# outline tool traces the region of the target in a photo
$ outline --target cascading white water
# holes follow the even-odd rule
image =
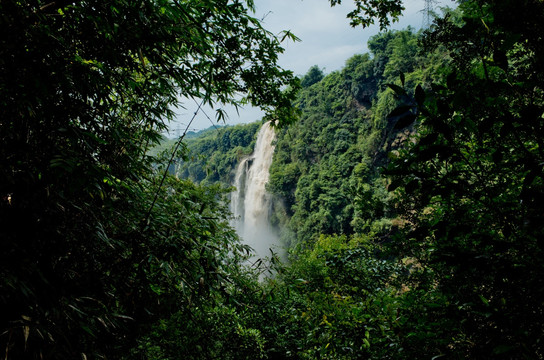
[[[262,258],[270,255],[270,248],[276,252],[280,251],[277,235],[269,223],[270,197],[265,188],[269,178],[269,170],[272,160],[274,149],[273,141],[276,133],[268,121],[260,129],[253,154],[240,162],[236,170],[234,184],[237,190],[231,194],[231,210],[236,219],[234,225],[238,234],[242,237],[243,241],[255,250],[257,257]]]
[[[231,194],[231,198],[230,209],[235,217],[235,223],[237,232],[240,224],[243,223],[244,211],[244,199],[246,179],[249,166],[249,162],[250,158],[245,158],[238,164],[235,175],[234,184],[236,190]]]

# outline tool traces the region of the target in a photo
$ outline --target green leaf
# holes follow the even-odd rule
[[[406,90],[402,87],[395,84],[389,83],[384,85],[388,87],[395,92],[398,96],[407,95]]]
[[[421,86],[421,85],[418,84],[415,90],[415,99],[418,105],[421,106],[424,104],[426,96],[425,92]]]
[[[418,144],[421,146],[428,146],[433,144],[438,140],[439,134],[434,132],[426,135],[421,138],[420,139]]]
[[[391,192],[395,190],[400,186],[401,186],[403,182],[402,179],[394,179],[389,185],[387,188],[387,190]]]
[[[417,119],[417,115],[412,113],[409,113],[399,118],[394,127],[394,129],[402,129],[410,125]]]
[[[506,71],[508,70],[508,58],[505,52],[499,49],[496,49],[493,54],[493,60],[495,64],[503,70]]]
[[[510,352],[515,349],[515,347],[510,345],[503,344],[498,346],[493,349],[493,353],[496,355],[499,355],[504,354]]]
[[[402,115],[407,113],[411,111],[413,107],[408,105],[402,105],[404,106],[399,106],[393,110],[389,113],[388,118],[390,118]]]
[[[281,32],[282,36],[280,40],[280,42],[282,42],[287,38],[290,40],[294,42],[299,42],[302,40],[299,38],[290,31],[289,30],[285,31],[285,30]]]
[[[407,194],[413,194],[416,189],[420,186],[420,182],[418,179],[414,179],[407,183],[404,188]]]

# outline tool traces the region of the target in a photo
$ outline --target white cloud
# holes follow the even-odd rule
[[[354,29],[350,27],[346,14],[351,10],[352,1],[345,1],[342,5],[331,8],[328,0],[256,0],[256,13],[257,17],[265,16],[263,24],[268,29],[274,33],[278,33],[283,30],[291,30],[302,42],[285,44],[286,52],[280,58],[280,64],[285,68],[292,70],[297,74],[304,74],[312,65],[317,65],[331,71],[341,68],[346,58],[339,57],[339,49],[351,48],[352,53],[342,53],[348,57],[365,49],[366,43],[362,29]]]
[[[255,0],[256,8],[256,16],[260,18],[264,17],[264,27],[277,34],[282,30],[290,30],[303,41],[293,44],[285,44],[286,51],[280,58],[280,62],[283,67],[293,70],[297,74],[304,74],[311,66],[316,65],[326,68],[328,72],[340,69],[348,58],[354,54],[366,51],[366,44],[369,38],[379,32],[377,24],[366,29],[359,28],[352,28],[349,24],[346,14],[354,8],[353,0],[344,0],[342,4],[331,8],[329,0]],[[410,25],[417,29],[421,27],[423,18],[424,0],[404,0],[405,11],[399,22],[392,25],[391,29],[403,29]],[[436,2],[440,5],[454,6],[452,0],[444,0]],[[352,52],[342,52],[342,49],[350,49]]]

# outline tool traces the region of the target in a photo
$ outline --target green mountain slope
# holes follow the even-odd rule
[[[271,167],[268,189],[275,197],[272,223],[281,229],[284,242],[288,245],[315,240],[322,234],[341,234],[372,233],[383,237],[389,232],[392,213],[387,205],[389,196],[383,179],[379,177],[380,171],[387,163],[387,153],[397,147],[405,136],[394,127],[400,116],[388,117],[392,110],[405,99],[400,98],[385,84],[401,84],[402,73],[405,88],[412,94],[416,84],[426,81],[442,61],[439,51],[423,55],[418,53],[418,34],[409,28],[402,31],[391,31],[374,36],[367,44],[372,53],[356,55],[347,60],[344,69],[325,76],[316,65],[300,80],[303,88],[297,96],[296,105],[301,112],[300,120],[289,126],[278,130],[273,163]],[[240,159],[252,152],[259,124],[255,123],[212,130],[185,141],[187,149],[182,160],[178,160],[176,171],[178,176],[205,183],[221,182],[231,184],[234,170]]]
[[[311,69],[301,81],[312,84],[302,90],[297,99],[297,104],[302,113],[300,121],[279,132],[277,145],[271,170],[269,189],[283,201],[283,213],[277,213],[277,221],[284,230],[284,239],[290,243],[304,243],[310,240],[314,241],[322,234],[339,234],[372,233],[383,236],[389,232],[391,211],[387,206],[388,198],[384,180],[379,177],[382,167],[387,164],[387,153],[395,149],[406,135],[395,128],[399,116],[388,117],[392,110],[404,99],[396,97],[386,84],[400,84],[400,75],[404,77],[404,87],[411,93],[417,83],[424,82],[433,70],[431,64],[439,59],[436,53],[423,56],[418,53],[418,35],[409,29],[403,31],[389,32],[374,36],[368,43],[371,54],[356,55],[347,60],[344,69],[330,74],[320,80],[311,82],[308,78],[315,78],[315,68]]]

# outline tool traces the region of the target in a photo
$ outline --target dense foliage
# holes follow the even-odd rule
[[[385,332],[369,343],[371,347],[385,340],[390,349],[384,353],[371,353],[374,358],[509,358],[542,359],[544,355],[542,348],[543,310],[542,221],[543,172],[542,145],[543,107],[542,28],[543,4],[537,1],[465,1],[457,11],[440,20],[423,37],[423,51],[428,57],[425,65],[418,68],[418,50],[409,48],[410,40],[406,38],[390,49],[406,55],[387,61],[383,71],[389,89],[395,93],[397,104],[379,93],[373,109],[375,122],[387,120],[381,144],[402,143],[394,152],[386,173],[391,177],[388,189],[394,192],[389,211],[397,216],[393,221],[400,228],[393,238],[383,243],[383,238],[374,238],[384,251],[397,259],[400,270],[389,285],[398,292],[389,296],[389,300],[396,305],[396,318],[378,315],[382,326],[393,330],[394,337]],[[326,194],[337,193],[345,182],[327,184],[327,173],[346,163],[342,162],[326,163],[319,175],[306,182],[297,181],[293,198],[293,220],[297,220],[297,212],[303,199],[319,202],[318,211],[326,210],[333,201],[324,201]],[[302,206],[303,214],[292,230],[298,233],[305,230],[305,222],[325,233],[332,231],[317,222],[311,223],[312,201]],[[319,152],[320,147],[305,146],[309,167],[334,153],[334,148]],[[304,144],[310,144],[321,135],[310,125],[311,135],[304,138]],[[322,84],[333,92],[331,99],[340,100],[340,92],[324,79]],[[405,130],[405,136],[389,137],[388,126]],[[325,226],[335,223],[342,213],[332,210]],[[340,209],[366,204],[358,199],[352,202],[346,201]],[[325,264],[314,271],[329,272],[332,264]],[[291,158],[279,159],[287,163],[299,163],[293,160],[293,151]],[[321,143],[325,146],[339,143],[330,139]],[[307,259],[305,252],[299,252],[296,259]],[[365,219],[377,219],[372,213],[367,212]],[[400,83],[393,84],[392,76],[399,76]],[[373,320],[371,308],[364,313]],[[376,44],[371,41],[368,48],[374,51]],[[308,196],[301,197],[306,186]],[[298,167],[299,175],[307,169]],[[378,291],[371,295],[382,298]],[[343,358],[338,353],[330,358]],[[335,106],[324,108],[334,112]],[[338,173],[345,178],[350,173]],[[328,349],[321,349],[321,357]],[[513,17],[524,21],[513,22]]]
[[[459,27],[446,20],[440,21],[436,31],[426,37],[426,47],[444,46],[452,58],[448,79],[425,91],[419,88],[413,103],[418,113],[418,134],[398,155],[387,172],[394,177],[390,189],[398,186],[399,206],[406,222],[405,234],[396,245],[400,253],[417,259],[432,275],[429,279],[416,281],[418,286],[446,297],[448,302],[441,305],[435,316],[449,320],[453,326],[449,331],[450,343],[447,352],[452,356],[474,358],[542,358],[544,354],[542,341],[543,319],[543,235],[542,202],[544,198],[543,159],[543,118],[544,110],[542,26],[544,18],[544,7],[541,1],[467,1],[460,6],[464,16]],[[522,24],[511,19],[523,19]]]
[[[466,0],[422,34],[410,29],[380,33],[368,42],[370,53],[352,56],[342,70],[326,75],[315,65],[299,80],[275,66],[280,43],[251,17],[252,1],[187,1],[39,2],[1,1],[0,46],[0,307],[0,346],[6,359],[124,358],[129,359],[543,359],[543,302],[544,100],[544,3],[539,0]],[[236,162],[252,152],[259,123],[210,130],[190,139],[188,134],[179,148],[175,178],[168,153],[157,156],[150,149],[163,130],[180,93],[209,103],[250,101],[269,110],[268,116],[286,124],[300,111],[300,121],[278,130],[268,189],[276,198],[274,223],[282,227],[284,240],[291,246],[288,264],[274,258],[247,266],[249,249],[241,244],[230,226],[226,196]],[[351,24],[368,26],[376,17],[384,27],[402,11],[400,0],[356,0]],[[273,268],[274,278],[258,279],[265,266]],[[247,97],[237,101],[238,91]]]
[[[0,3],[0,308],[0,347],[7,358],[51,358],[120,357],[157,321],[179,311],[190,317],[189,308],[214,291],[221,291],[229,256],[237,257],[234,234],[226,225],[227,210],[218,205],[219,189],[205,189],[167,177],[163,187],[146,149],[158,140],[160,131],[164,130],[180,97],[200,99],[205,104],[250,102],[265,109],[269,115],[289,123],[293,113],[290,101],[297,84],[291,73],[276,66],[277,56],[282,50],[278,39],[260,26],[259,21],[251,16],[253,1],[178,1],[156,0],[130,1],[6,1]]]
[[[289,265],[279,267],[278,276],[263,287],[259,296],[251,302],[262,309],[239,318],[260,334],[265,358],[383,359],[443,358],[542,358],[542,228],[542,122],[543,116],[541,43],[542,3],[528,0],[522,4],[506,1],[465,1],[459,9],[449,14],[421,37],[410,30],[380,34],[369,41],[370,55],[358,55],[348,60],[344,69],[324,77],[315,66],[302,79],[303,89],[295,102],[302,112],[301,121],[279,132],[269,188],[282,200],[284,213],[276,215],[284,228],[284,237],[293,245]],[[511,13],[527,20],[524,24],[511,22]],[[378,171],[386,165],[386,177]]]
[[[440,73],[428,64],[436,64],[440,50],[423,55],[418,54],[418,34],[409,29],[379,34],[368,42],[373,54],[357,55],[347,60],[344,70],[324,76],[316,65],[300,80],[303,88],[295,101],[302,114],[297,123],[279,131],[268,187],[276,198],[274,223],[282,228],[284,240],[292,248],[288,265],[276,265],[277,276],[269,283],[246,290],[244,297],[228,307],[242,328],[252,332],[262,348],[260,355],[265,358],[313,358],[345,359],[375,357],[413,356],[418,345],[404,341],[403,336],[412,332],[412,322],[398,320],[398,314],[410,306],[423,308],[420,292],[399,296],[407,287],[397,280],[409,265],[397,264],[378,243],[389,240],[393,229],[395,209],[391,208],[385,180],[379,177],[381,168],[387,163],[387,152],[399,146],[394,144],[408,135],[396,128],[400,116],[386,118],[400,101],[395,99],[394,94],[384,83],[399,82],[396,67],[402,63],[406,85],[415,88],[416,82]],[[228,128],[203,136],[188,144],[189,153],[202,153],[204,161],[186,162],[185,169],[203,169],[235,154],[236,147],[221,148],[231,136]],[[224,167],[208,173],[204,181],[217,180],[217,174],[231,174],[236,163],[223,162]],[[257,129],[256,124],[237,127],[237,132]]]
[[[398,103],[392,92],[385,84],[399,83],[399,74],[404,74],[405,86],[413,90],[418,82],[424,82],[433,75],[439,78],[438,62],[443,61],[439,56],[441,50],[431,51],[424,55],[418,52],[418,35],[411,29],[401,31],[387,32],[372,37],[367,44],[372,54],[356,55],[347,60],[344,69],[333,73],[316,82],[307,79],[319,79],[316,67],[312,67],[302,79],[303,88],[295,103],[301,110],[301,120],[279,133],[270,174],[269,190],[280,198],[282,205],[276,215],[283,229],[284,240],[291,244],[304,243],[317,238],[321,234],[367,234],[371,232],[380,237],[389,233],[391,212],[384,180],[379,177],[380,169],[387,163],[387,153],[396,147],[395,138],[406,136],[395,128],[398,117],[387,117]]]

